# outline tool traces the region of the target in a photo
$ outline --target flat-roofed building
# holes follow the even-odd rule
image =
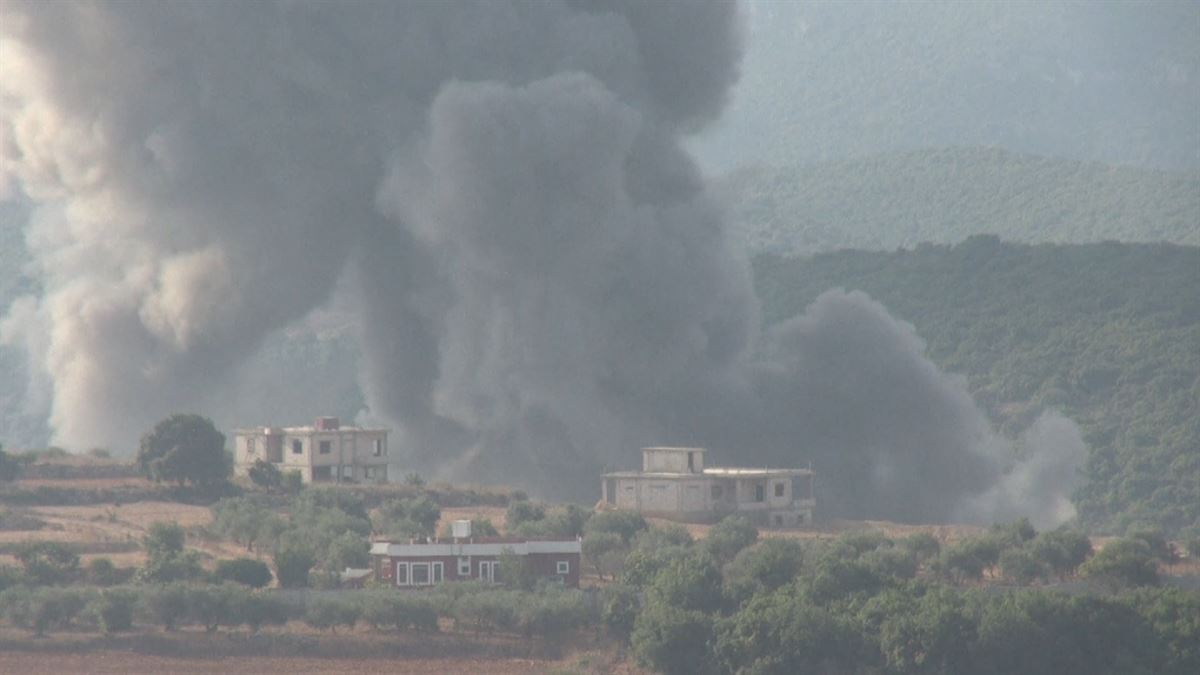
[[[755,524],[768,527],[797,527],[811,524],[815,505],[813,490],[813,470],[807,469],[705,467],[706,450],[702,448],[651,447],[643,449],[643,471],[624,471],[605,474],[602,483],[602,502],[618,508],[638,511],[645,515],[668,518],[688,522],[712,522],[734,513],[746,515]]]
[[[341,426],[337,417],[321,417],[311,426],[289,427],[263,427],[235,430],[234,474],[244,477],[258,460],[275,465],[281,472],[298,471],[304,483],[339,482],[388,482],[388,430]]]

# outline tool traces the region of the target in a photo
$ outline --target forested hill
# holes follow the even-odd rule
[[[1109,240],[1200,245],[1200,171],[1160,171],[1041,157],[983,148],[951,148],[898,153],[798,167],[743,169],[718,180],[717,187],[730,206],[734,228],[752,251],[791,255],[850,248],[884,250],[915,246],[919,242],[954,243],[976,234],[995,234],[1004,239],[1029,243],[1082,243]]]
[[[1091,450],[1084,484],[1075,499],[1086,524],[1099,530],[1120,530],[1132,525],[1156,525],[1171,532],[1200,525],[1200,247],[1106,243],[1083,245],[1026,245],[1005,243],[992,236],[977,236],[955,246],[925,245],[909,251],[883,252],[843,251],[804,258],[761,256],[755,260],[756,283],[768,324],[796,314],[824,290],[834,287],[862,290],[884,303],[896,316],[912,323],[928,344],[928,353],[943,369],[965,375],[973,394],[1007,435],[1014,436],[1046,408],[1058,409],[1079,423]]]

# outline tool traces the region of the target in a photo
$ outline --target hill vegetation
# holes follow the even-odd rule
[[[1200,245],[1200,171],[1159,171],[1035,156],[984,148],[949,148],[904,152],[801,166],[744,168],[723,178],[718,187],[731,208],[734,230],[752,251],[793,255],[849,248],[885,250],[914,246],[921,242],[954,243],[976,234],[993,233],[1004,239],[1028,243],[1085,243],[1109,240]]]
[[[1106,243],[1083,245],[1025,245],[1002,242],[994,236],[975,236],[956,246],[926,245],[894,252],[839,251],[805,259],[762,256],[755,260],[756,283],[768,324],[798,313],[821,292],[834,286],[863,290],[885,304],[893,314],[912,323],[928,344],[928,355],[945,370],[965,375],[973,395],[1007,435],[1014,437],[1045,409],[1056,408],[1080,424],[1090,449],[1083,482],[1074,498],[1085,526],[1102,532],[1154,526],[1172,532],[1200,526],[1200,295],[1200,249],[1192,247]]]

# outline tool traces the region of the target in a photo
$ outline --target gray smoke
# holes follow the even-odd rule
[[[7,1],[0,13],[0,180],[38,203],[26,235],[44,289],[6,319],[6,340],[25,345],[53,384],[49,416],[58,443],[128,447],[140,431],[174,410],[195,409],[243,424],[296,392],[236,391],[246,365],[270,338],[331,304],[350,314],[361,351],[357,373],[367,404],[362,416],[394,424],[401,467],[524,485],[542,494],[580,498],[595,494],[600,469],[632,466],[642,444],[695,442],[729,463],[790,465],[813,461],[829,513],[908,520],[948,518],[1000,490],[1011,449],[996,439],[959,379],[937,371],[914,332],[860,293],[828,292],[803,315],[762,336],[748,268],[681,140],[718,116],[739,70],[740,19],[732,3],[559,2],[78,4]],[[1016,482],[1061,495],[1061,486],[1029,476]]]

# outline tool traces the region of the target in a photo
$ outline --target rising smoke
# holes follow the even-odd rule
[[[762,336],[747,263],[680,140],[717,118],[737,75],[741,41],[738,10],[733,4],[573,0],[562,2],[77,4],[9,1],[0,12],[0,186],[37,202],[26,236],[44,291],[17,304],[5,322],[5,338],[24,345],[52,383],[49,414],[56,441],[73,447],[128,446],[140,431],[174,410],[197,409],[222,419],[254,424],[255,398],[228,389],[267,338],[340,297],[352,312],[361,349],[359,378],[370,418],[394,424],[402,467],[519,484],[555,496],[593,495],[600,469],[635,465],[638,446],[661,443],[702,444],[728,463],[789,465],[813,461],[830,514],[904,519],[991,518],[987,503],[1008,514],[1008,489],[1035,490],[1061,520],[1063,484],[1039,479],[1039,467],[1063,477],[1063,464],[1033,459],[1004,475],[1011,449],[996,438],[960,379],[937,371],[913,330],[861,293],[827,292],[803,315]]]

